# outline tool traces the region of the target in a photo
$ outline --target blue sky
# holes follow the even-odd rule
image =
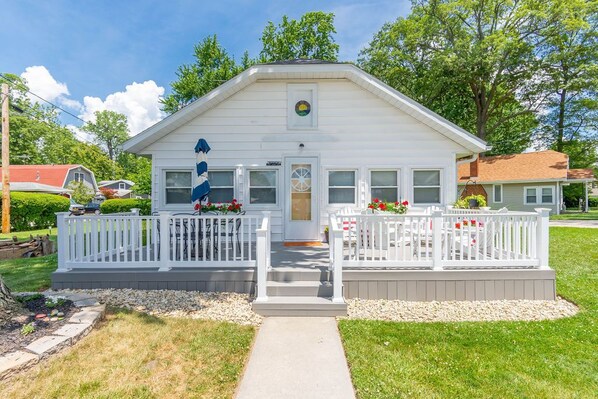
[[[355,60],[360,49],[366,45],[385,22],[391,21],[408,13],[410,6],[409,0],[335,1],[255,1],[243,0],[195,1],[187,0],[157,1],[22,1],[4,2],[0,27],[0,37],[4,43],[0,58],[0,71],[22,75],[28,67],[38,66],[44,68],[31,69],[24,75],[36,89],[60,104],[88,120],[96,109],[112,109],[125,113],[130,119],[141,118],[132,130],[139,130],[158,118],[157,99],[168,92],[178,66],[192,61],[193,46],[208,35],[216,34],[225,48],[238,59],[246,49],[253,57],[259,53],[261,32],[268,21],[278,23],[283,15],[298,19],[304,12],[319,10],[334,13],[341,60]],[[78,125],[78,120],[62,118],[66,122]]]

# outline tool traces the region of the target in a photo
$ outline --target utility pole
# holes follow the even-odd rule
[[[10,232],[10,189],[9,168],[10,164],[9,157],[9,85],[3,82],[1,89],[2,93],[2,144],[1,148],[2,166],[2,233],[6,234]]]

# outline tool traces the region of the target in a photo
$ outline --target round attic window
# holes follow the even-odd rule
[[[295,108],[295,112],[300,116],[306,116],[310,113],[311,109],[311,107],[310,103],[304,100],[301,100],[296,103]]]

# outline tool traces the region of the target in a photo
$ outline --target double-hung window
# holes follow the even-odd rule
[[[399,183],[398,170],[371,170],[370,172],[371,200],[378,199],[384,202],[394,202],[399,201]]]
[[[118,188],[119,190],[123,190],[126,189],[126,186],[124,182],[120,182]]]
[[[270,205],[277,204],[278,190],[278,170],[249,170],[249,203],[257,205]]]
[[[355,204],[356,200],[356,171],[352,170],[330,170],[328,173],[328,204]]]
[[[209,201],[213,203],[230,203],[235,198],[234,191],[234,170],[217,170],[217,171],[208,171],[208,179],[210,183],[210,192],[208,196]]]
[[[503,201],[503,186],[499,184],[495,185],[493,185],[493,202],[496,203],[502,203]]]
[[[546,187],[524,187],[524,199],[526,205],[536,205],[545,204],[550,205],[554,204],[554,187],[550,186]]]
[[[413,193],[414,197],[413,200],[414,204],[441,204],[441,171],[436,169],[437,170],[413,170]]]
[[[192,178],[192,171],[176,170],[178,171],[165,171],[165,205],[186,204],[191,204]]]
[[[74,172],[74,181],[81,182],[85,182],[84,173],[78,172]]]

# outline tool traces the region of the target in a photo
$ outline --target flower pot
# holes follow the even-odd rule
[[[479,206],[479,201],[476,199],[470,199],[469,198],[468,203],[470,209],[478,208]]]
[[[329,231],[324,231],[324,237],[325,235],[324,239],[325,237],[324,241],[325,243],[329,243]]]

